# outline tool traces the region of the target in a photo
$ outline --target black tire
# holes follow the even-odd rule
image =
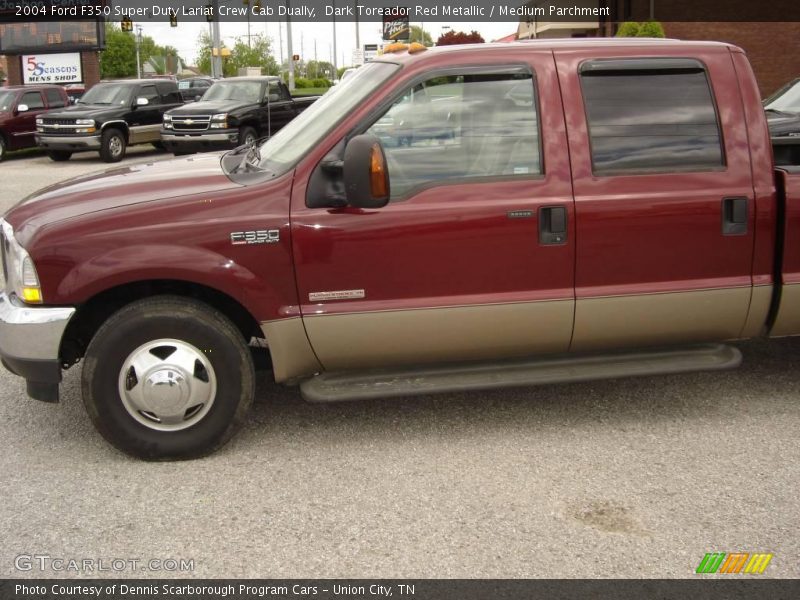
[[[4,159],[7,151],[6,141],[2,135],[0,135],[0,162]]]
[[[253,401],[255,390],[254,368],[250,351],[242,333],[220,312],[198,301],[177,296],[160,296],[135,302],[120,309],[103,324],[92,340],[87,350],[82,373],[82,394],[85,407],[95,426],[105,439],[121,451],[144,460],[192,459],[210,454],[228,441],[242,422]],[[168,371],[171,378],[174,367],[168,364],[168,357],[159,359],[164,366],[137,373],[131,368],[125,368],[126,361],[143,354],[142,346],[156,340],[177,341],[198,351],[211,367],[204,380],[207,386],[209,379],[216,384],[216,391],[209,402],[208,412],[184,429],[169,431],[156,430],[157,425],[141,423],[148,420],[148,411],[134,413],[123,400],[124,387],[143,385],[140,391],[158,396],[160,390],[173,390],[173,383],[161,388],[156,387],[165,381],[157,376]],[[195,418],[182,413],[183,405],[177,409],[186,424]],[[181,399],[183,381],[178,380],[178,395]]]
[[[126,150],[126,138],[124,132],[116,128],[108,128],[102,132],[101,141],[100,155],[103,161],[108,163],[119,162],[124,158]]]
[[[47,152],[48,157],[53,161],[58,162],[62,162],[67,161],[72,157],[72,152],[66,151],[56,151],[52,150]]]
[[[158,141],[156,142],[152,142],[152,146],[156,149],[160,150],[164,150],[166,149],[163,143],[164,142]]]
[[[248,143],[250,141],[255,142],[258,138],[257,131],[252,127],[248,126],[244,126],[239,129],[239,135],[238,144],[241,145]]]

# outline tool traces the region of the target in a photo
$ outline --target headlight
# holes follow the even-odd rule
[[[172,120],[172,116],[167,114],[166,113],[163,117],[163,127],[166,129],[172,129],[173,127]]]
[[[210,128],[217,128],[224,129],[228,127],[227,121],[228,115],[227,113],[223,113],[219,114],[216,114],[211,117]]]
[[[38,304],[43,302],[40,283],[33,261],[24,248],[17,242],[11,225],[4,220],[0,219],[0,224],[2,228],[2,244],[3,268],[6,281],[6,288],[25,302],[31,304]]]
[[[96,126],[95,121],[92,119],[78,119],[75,121],[75,125],[82,126],[80,125],[89,126]]]
[[[39,126],[40,126],[44,124],[44,119],[40,117],[37,117],[36,120],[36,125]]]

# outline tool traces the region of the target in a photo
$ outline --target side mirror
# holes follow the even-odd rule
[[[389,202],[390,196],[389,176],[387,163],[385,154],[379,139],[374,135],[363,134],[352,138],[346,146],[343,167],[343,177],[347,202],[351,206],[359,208],[382,208]]]
[[[29,106],[25,104],[19,104],[17,107],[17,112],[19,113],[28,112],[29,110]]]
[[[196,94],[194,98],[195,101],[199,101],[202,97],[202,95],[200,94]]]
[[[149,100],[147,98],[143,97],[137,97],[136,100],[136,106],[146,106],[149,104]]]

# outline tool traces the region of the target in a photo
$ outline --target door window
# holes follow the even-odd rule
[[[45,91],[49,108],[55,108],[62,107],[66,106],[66,102],[59,90],[50,88]]]
[[[419,189],[435,185],[487,178],[535,177],[542,174],[536,95],[533,77],[529,71],[516,70],[509,72],[451,75],[431,78],[407,89],[367,131],[380,139],[387,157],[392,199],[405,197]]]
[[[44,108],[44,102],[40,92],[27,92],[23,94],[18,104],[24,104],[28,106],[29,110],[33,110],[40,109]]]
[[[676,68],[674,59],[648,59],[647,64],[635,61],[596,61],[582,67],[581,80],[589,126],[593,168],[595,174],[621,174],[643,172],[705,171],[723,168],[724,162],[720,131],[714,101],[705,71],[698,61],[679,61],[684,64]],[[658,68],[660,62],[666,68]]]
[[[142,97],[148,100],[149,105],[160,104],[160,98],[155,85],[145,85],[141,87],[139,92],[138,97]]]

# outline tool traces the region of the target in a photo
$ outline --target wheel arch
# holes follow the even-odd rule
[[[100,128],[101,134],[108,129],[112,128],[121,130],[125,136],[126,143],[130,143],[130,130],[128,124],[123,120],[114,120],[103,123]]]
[[[122,308],[136,301],[161,295],[168,295],[189,298],[200,301],[218,310],[232,321],[247,343],[253,337],[263,337],[263,333],[256,318],[236,299],[224,292],[209,286],[190,281],[177,279],[147,279],[123,284],[110,287],[94,295],[79,305],[62,337],[59,355],[62,365],[65,369],[74,364],[83,357],[90,342],[104,322],[112,315]]]

